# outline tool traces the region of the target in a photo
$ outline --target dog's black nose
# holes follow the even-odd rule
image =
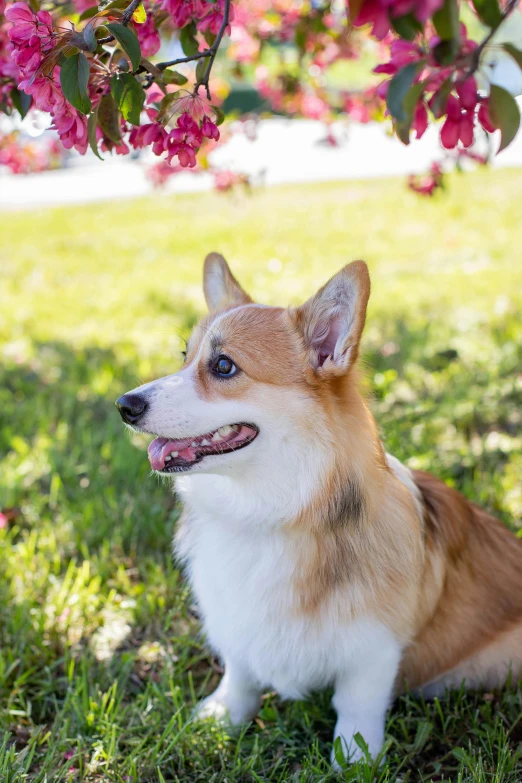
[[[145,398],[137,394],[125,394],[116,401],[116,405],[118,408],[121,416],[126,423],[134,425],[141,419],[148,406]]]

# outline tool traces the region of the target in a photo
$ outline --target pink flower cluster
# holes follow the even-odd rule
[[[408,180],[408,187],[415,192],[421,195],[432,196],[436,190],[443,186],[443,171],[441,165],[435,161],[431,166],[429,173],[420,177],[410,176]]]
[[[223,22],[225,7],[225,0],[162,0],[161,7],[170,14],[177,28],[182,28],[194,21],[199,32],[209,32],[217,36]],[[232,22],[234,17],[234,11],[232,6],[230,6],[229,21]]]
[[[25,174],[43,171],[57,166],[60,159],[60,151],[58,142],[54,141],[46,145],[21,142],[15,133],[0,137],[0,166],[6,166],[13,174]]]
[[[170,164],[173,158],[177,156],[180,165],[184,168],[194,168],[196,164],[196,154],[205,138],[217,141],[220,136],[218,128],[207,115],[204,115],[200,126],[188,112],[183,112],[177,119],[176,127],[169,132],[156,120],[150,123],[132,129],[128,142],[135,148],[140,148],[152,145],[153,153],[160,156],[163,152],[167,153],[166,160]]]
[[[475,78],[467,75],[466,69],[453,66],[439,66],[433,53],[440,40],[436,35],[430,39],[428,55],[418,44],[400,39],[393,40],[390,46],[390,61],[375,68],[375,72],[393,76],[406,65],[417,62],[422,66],[414,82],[422,83],[423,88],[415,108],[412,126],[417,138],[421,138],[428,126],[428,108],[436,119],[445,118],[440,133],[442,146],[447,149],[454,149],[460,142],[466,149],[474,143],[474,126],[477,119],[485,130],[491,132],[495,129],[488,112],[487,101],[479,95]],[[466,28],[461,24],[461,54],[467,55],[476,47],[476,43],[467,38]],[[377,91],[381,98],[386,97],[389,84],[388,80],[379,85]],[[454,83],[448,91],[449,78],[454,79]]]
[[[391,19],[401,17],[407,14],[412,14],[420,23],[426,23],[443,4],[443,0],[365,0],[357,16],[353,21],[354,26],[362,26],[368,24],[372,24],[371,34],[379,40],[383,40],[392,27]]]
[[[17,2],[5,11],[5,17],[12,25],[8,34],[13,47],[12,59],[19,68],[18,87],[32,97],[37,108],[52,113],[53,124],[65,148],[69,149],[73,147],[84,155],[88,147],[87,119],[66,101],[55,75],[59,76],[59,68],[55,67],[50,74],[44,74],[42,69],[45,59],[56,44],[57,34],[53,31],[52,16],[46,11],[33,12],[25,3]]]

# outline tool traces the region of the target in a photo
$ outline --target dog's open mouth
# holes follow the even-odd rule
[[[149,446],[148,451],[149,460],[153,470],[164,473],[173,473],[185,471],[194,466],[207,456],[225,454],[243,448],[249,444],[257,437],[259,430],[254,425],[241,423],[232,425],[225,425],[214,431],[200,436],[175,440],[162,437],[156,437]]]

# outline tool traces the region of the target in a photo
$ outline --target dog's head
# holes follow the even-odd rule
[[[181,371],[136,388],[116,401],[122,418],[135,429],[156,435],[149,448],[151,467],[160,474],[241,472],[247,465],[266,460],[290,468],[288,462],[297,459],[296,451],[315,437],[317,446],[328,441],[328,417],[332,415],[332,405],[357,357],[370,289],[368,270],[364,262],[356,261],[346,266],[301,307],[286,309],[255,304],[235,279],[223,257],[213,252],[206,258],[204,268],[204,291],[210,314],[195,327],[188,342],[185,363]]]

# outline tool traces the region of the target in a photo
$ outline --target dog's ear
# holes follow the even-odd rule
[[[204,264],[203,283],[205,298],[210,312],[214,312],[245,304],[252,303],[251,299],[238,283],[224,258],[221,254],[213,252],[207,255]]]
[[[362,261],[356,261],[347,265],[333,277],[310,299],[295,311],[296,322],[308,349],[310,361],[317,375],[324,376],[339,375],[347,371],[357,359],[361,334],[364,326],[368,301],[370,293],[370,280],[367,265]]]

